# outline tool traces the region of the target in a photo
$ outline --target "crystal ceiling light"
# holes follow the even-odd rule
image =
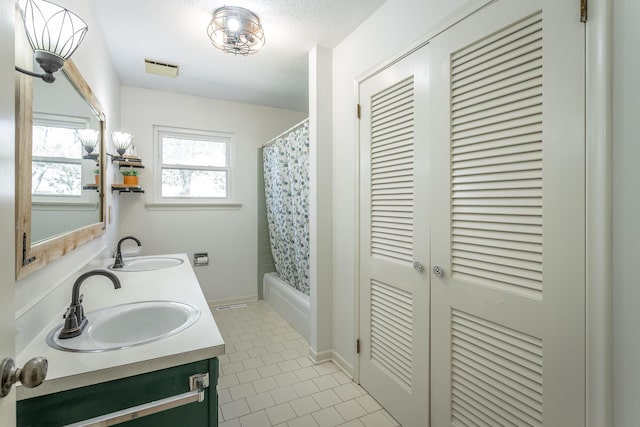
[[[265,39],[264,32],[259,19],[254,13],[244,8],[233,6],[225,6],[215,10],[207,32],[214,46],[222,50],[227,53],[244,56],[258,52],[265,45]]]

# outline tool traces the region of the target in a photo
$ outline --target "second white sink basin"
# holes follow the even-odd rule
[[[131,272],[149,271],[163,269],[177,266],[183,263],[183,259],[163,256],[155,256],[153,257],[146,257],[126,259],[122,268],[116,269],[109,265],[109,269],[114,271]]]
[[[200,310],[192,305],[170,301],[144,301],[127,304],[123,304],[95,310],[86,314],[89,323],[82,335],[68,339],[61,339],[57,337],[63,325],[53,329],[47,336],[47,342],[51,347],[62,350],[76,352],[100,352],[126,348],[159,340],[180,332],[187,328],[197,321],[200,316]]]

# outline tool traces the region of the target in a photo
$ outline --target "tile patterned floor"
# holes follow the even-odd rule
[[[247,304],[247,308],[219,311],[214,309],[213,313],[226,345],[226,354],[220,357],[220,376],[218,384],[219,402],[219,427],[330,427],[334,426],[355,427],[389,427],[398,426],[397,422],[362,388],[354,382],[332,362],[314,365],[308,357],[308,343],[279,315],[265,301]]]

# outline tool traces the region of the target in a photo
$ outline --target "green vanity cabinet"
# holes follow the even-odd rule
[[[17,427],[33,427],[60,426],[85,420],[135,406],[189,392],[189,377],[196,374],[209,373],[209,387],[205,389],[205,401],[191,403],[119,424],[128,427],[139,427],[143,426],[164,427],[186,426],[193,427],[214,427],[218,425],[218,399],[216,389],[218,374],[218,358],[200,361],[156,371],[52,394],[17,401]]]

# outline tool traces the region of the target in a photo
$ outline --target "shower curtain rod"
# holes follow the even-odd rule
[[[308,117],[303,120],[297,124],[281,133],[268,142],[263,145],[262,144],[262,148],[265,148],[271,145],[276,142],[277,139],[301,127],[306,123],[304,122],[308,122],[309,118]]]

